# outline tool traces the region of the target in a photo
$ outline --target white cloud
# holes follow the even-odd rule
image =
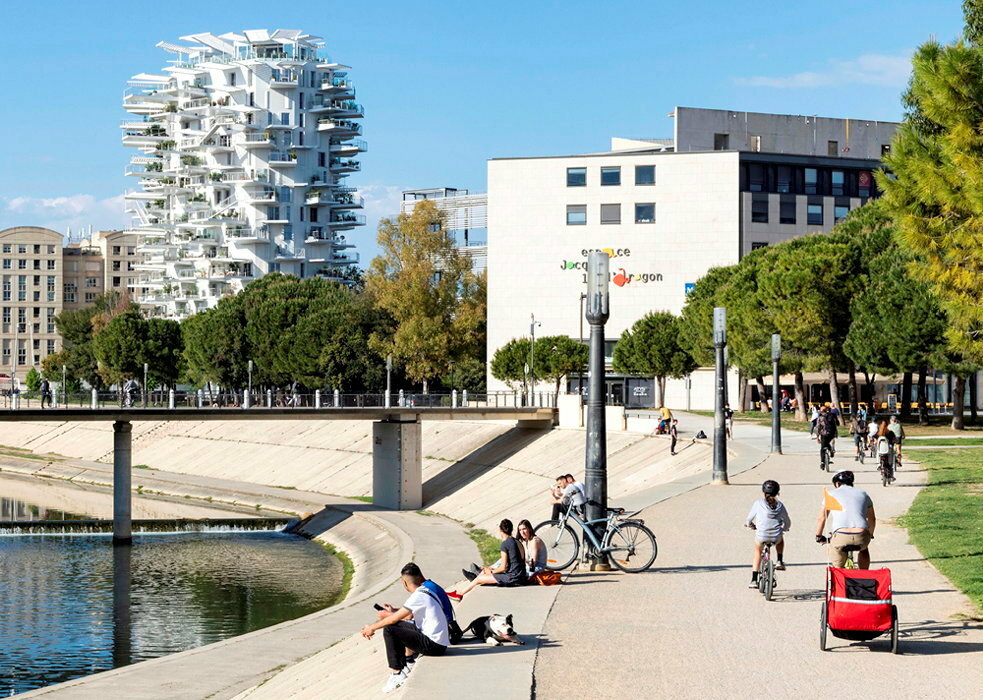
[[[900,55],[864,54],[855,59],[844,61],[831,59],[826,70],[802,72],[786,76],[763,76],[741,77],[735,79],[736,84],[755,87],[788,88],[809,88],[835,86],[854,84],[899,87],[906,85],[911,71],[910,51]]]
[[[90,225],[96,230],[104,230],[125,228],[130,222],[129,216],[124,213],[124,201],[122,195],[100,200],[89,194],[75,194],[75,195],[46,198],[22,197],[0,197],[0,229],[16,226],[39,226],[65,233],[70,226],[74,233]]]

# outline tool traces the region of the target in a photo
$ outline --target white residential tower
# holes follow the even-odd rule
[[[304,278],[319,275],[339,280],[344,268],[358,260],[348,236],[356,226],[364,225],[361,196],[345,182],[348,175],[360,170],[359,154],[368,148],[360,138],[363,109],[356,101],[348,67],[319,54],[323,40],[296,30],[249,30],[239,33],[189,35],[181,38],[186,44],[163,42],[156,45],[174,56],[159,74],[135,74],[124,97],[124,108],[134,116],[123,121],[123,144],[138,149],[125,174],[139,179],[140,189],[127,192],[128,210],[134,214],[134,231],[140,235],[140,278],[132,287],[146,290],[136,298],[152,315],[180,318],[213,306],[222,296],[239,292],[252,280],[275,270]]]

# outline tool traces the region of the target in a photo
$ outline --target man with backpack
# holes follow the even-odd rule
[[[831,459],[835,454],[835,441],[838,436],[837,421],[835,417],[831,412],[828,406],[823,406],[820,410],[820,414],[817,420],[817,429],[820,445],[820,455],[822,460],[822,451],[828,447]],[[823,468],[821,460],[820,467]]]
[[[45,402],[47,402],[50,409],[52,406],[52,394],[48,380],[45,377],[40,384],[41,408],[45,409]]]
[[[868,427],[865,417],[862,413],[858,412],[851,421],[850,432],[854,437],[855,447],[855,462],[860,460],[861,450],[866,450],[867,446],[866,442],[867,438]]]

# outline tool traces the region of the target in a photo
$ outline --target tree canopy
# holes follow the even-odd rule
[[[634,323],[631,329],[624,331],[614,348],[613,367],[618,372],[655,378],[657,387],[658,407],[664,406],[664,384],[667,377],[681,378],[690,373],[698,366],[694,359],[679,342],[681,320],[671,313],[659,311],[649,313]]]

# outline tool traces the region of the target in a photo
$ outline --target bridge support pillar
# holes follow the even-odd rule
[[[132,516],[131,491],[131,448],[132,426],[129,421],[116,421],[113,426],[114,430],[113,490],[114,494],[113,525],[113,545],[129,545],[132,541],[131,520]]]
[[[406,422],[390,421],[381,421],[373,423],[373,505],[400,510],[414,510],[422,508],[422,439],[421,423],[415,420]]]

